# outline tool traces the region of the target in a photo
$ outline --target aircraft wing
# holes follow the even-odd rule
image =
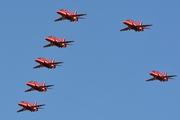
[[[55,85],[46,85],[44,86],[38,86],[41,88],[54,86]]]
[[[18,112],[22,112],[26,110],[23,108],[17,111]]]
[[[42,65],[38,65],[38,66],[33,67],[34,69],[44,67]]]
[[[53,21],[55,22],[64,20],[64,18],[62,17],[60,18],[59,18]]]
[[[163,78],[167,78],[176,77],[178,75],[171,75],[167,76],[162,76]]]
[[[32,91],[32,88],[25,90],[25,92],[29,92]]]
[[[131,28],[127,27],[122,29],[119,31],[123,31],[130,30],[130,29]]]
[[[51,44],[48,44],[42,47],[44,47],[44,48],[53,46],[53,44],[49,43]]]
[[[88,14],[77,14],[75,15],[70,15],[70,17],[75,17],[84,16]]]
[[[75,41],[65,41],[63,42],[59,42],[62,43],[70,43]]]
[[[38,107],[45,106],[45,104],[39,104],[41,105],[31,106],[34,107]]]
[[[136,27],[144,27],[153,26],[150,24],[146,24],[148,25],[141,25]]]
[[[53,64],[55,65],[65,63],[63,62],[55,62],[51,63],[46,63],[50,65]]]
[[[151,78],[147,80],[146,81],[146,82],[155,80],[155,78]]]
[[[46,85],[43,87],[51,87],[55,85],[53,85]]]
[[[55,64],[55,65],[64,63],[62,62],[55,62],[50,64]]]

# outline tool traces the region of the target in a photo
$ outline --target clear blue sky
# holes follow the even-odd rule
[[[157,81],[149,82],[144,81],[150,77],[149,72],[153,70],[157,70],[161,72],[167,71],[168,74],[180,75],[179,57],[180,45],[179,28],[179,6],[180,2],[177,0],[170,1],[166,0],[146,1],[142,0],[130,1],[124,0],[102,1],[92,0],[88,1],[74,0],[52,0],[29,1],[19,0],[10,1],[6,0],[1,0],[0,9],[0,19],[1,17],[0,28],[1,34],[0,36],[1,42],[0,46],[1,64],[0,70],[1,74],[1,85],[0,89],[1,99],[0,115],[2,120],[25,120],[40,119],[47,120],[51,119],[56,120],[180,120],[179,110],[180,106],[180,81],[178,75],[175,79],[165,83]],[[78,13],[84,13],[88,15],[84,19],[74,23],[69,21],[53,22],[60,16],[55,12],[59,9],[67,9],[71,11],[77,10]],[[126,26],[122,22],[126,19],[132,19],[138,22],[142,19],[144,24],[153,24],[150,30],[146,30],[143,32],[127,31],[123,32],[118,31]],[[61,38],[65,36],[67,40],[74,40],[73,46],[69,46],[65,49],[60,49],[56,47],[44,48],[42,47],[48,43],[44,38],[51,35]],[[55,58],[55,61],[63,61],[64,65],[51,70],[46,68],[36,69],[32,68],[38,64],[33,60],[38,57],[44,57],[48,59]],[[40,93],[36,91],[27,93],[23,91],[30,88],[24,84],[31,80],[39,82],[46,81],[47,84],[54,84],[53,90],[50,90],[44,93]],[[17,103],[21,101],[28,101],[32,103],[35,101],[40,104],[42,103],[46,104],[45,109],[39,111],[34,113],[27,111],[20,113],[15,112],[21,108]]]

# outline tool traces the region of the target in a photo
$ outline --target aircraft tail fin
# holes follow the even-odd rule
[[[142,25],[142,22],[144,21],[140,20],[139,25]]]
[[[54,58],[52,58],[51,61],[52,64],[54,62]]]
[[[63,37],[62,39],[63,43],[65,41],[65,37]]]
[[[77,13],[77,11],[75,9],[73,13],[75,16]]]
[[[167,76],[167,72],[165,70],[164,75],[165,76]]]
[[[42,86],[45,86],[45,82],[46,81],[42,82]]]
[[[33,105],[36,106],[37,104],[36,100]]]

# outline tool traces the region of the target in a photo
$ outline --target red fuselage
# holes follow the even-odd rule
[[[149,74],[155,78],[160,81],[164,81],[167,82],[168,80],[168,78],[166,77],[162,77],[167,75],[165,73],[163,74],[157,71],[158,72],[150,72]]]
[[[22,107],[26,110],[28,110],[32,112],[38,111],[38,107],[32,107],[35,105],[28,103],[30,102],[26,102],[22,101],[24,102],[19,102],[18,105]]]
[[[66,46],[66,43],[60,43],[65,41],[63,39],[61,40],[57,39],[59,38],[53,37],[48,37],[44,39],[48,41],[49,41],[49,42],[58,47],[65,48],[66,48],[67,44]]]
[[[57,67],[53,64],[49,64],[47,63],[51,63],[53,62],[46,60],[48,59],[42,58],[38,58],[34,60],[43,66],[49,68],[55,68]]]
[[[25,84],[31,87],[35,90],[39,91],[40,92],[46,92],[47,90],[47,88],[41,86],[44,86],[38,83],[33,81],[34,82],[28,82]]]
[[[63,18],[71,21],[71,22],[78,21],[78,17],[74,17],[76,16],[72,17],[70,16],[75,14],[71,13],[67,10],[58,10],[57,13],[63,17]]]
[[[126,20],[122,22],[129,27],[129,28],[134,30],[137,31],[144,31],[144,28],[142,27],[136,27],[141,25],[132,20]]]

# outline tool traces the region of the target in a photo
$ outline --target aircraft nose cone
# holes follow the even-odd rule
[[[36,59],[34,60],[37,62],[40,60]]]
[[[154,73],[152,72],[150,72],[150,75],[154,75]]]
[[[60,12],[62,11],[57,11],[58,14],[62,13]]]
[[[32,84],[28,82],[25,84],[29,86]]]
[[[47,37],[45,40],[50,41],[51,41],[51,39]]]
[[[18,103],[19,106],[22,106],[22,103]]]
[[[123,21],[123,23],[127,25],[129,23],[127,21]]]
[[[46,37],[45,40],[48,40],[48,37]]]

